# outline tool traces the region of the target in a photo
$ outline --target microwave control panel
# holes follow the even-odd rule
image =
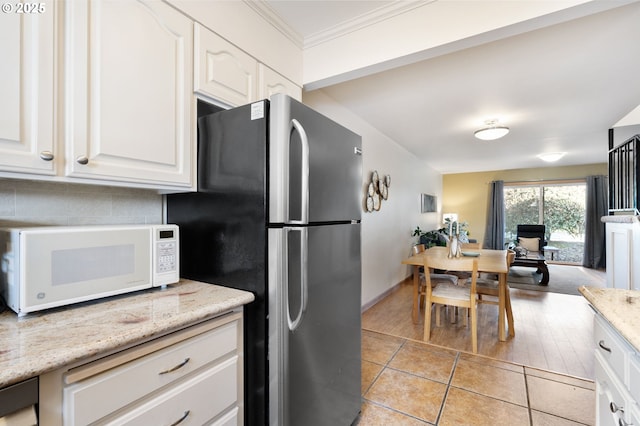
[[[159,286],[174,283],[179,281],[179,231],[177,225],[158,225],[154,227],[154,237],[153,246],[154,244],[153,286]]]

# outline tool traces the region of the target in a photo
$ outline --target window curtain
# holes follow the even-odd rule
[[[582,266],[590,268],[606,268],[605,224],[601,222],[601,217],[608,214],[608,180],[607,176],[588,176],[586,179],[586,205],[585,228],[585,239]]]
[[[504,205],[504,181],[499,180],[490,183],[489,201],[487,211],[487,221],[485,231],[485,235],[482,248],[504,250],[504,245],[505,210]]]

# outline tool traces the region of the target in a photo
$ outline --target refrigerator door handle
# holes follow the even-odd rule
[[[288,290],[287,292],[286,303],[288,327],[290,331],[294,331],[298,328],[302,321],[307,308],[307,299],[308,291],[307,278],[308,232],[307,228],[285,228],[285,242],[289,240],[286,236],[289,232],[300,232],[300,275],[299,279],[300,285],[300,308],[295,319],[292,320],[291,316]],[[284,285],[286,289],[288,289],[289,281],[288,271],[287,271]]]
[[[289,223],[300,224],[308,224],[309,216],[309,141],[305,130],[298,120],[292,118],[291,122],[292,128],[300,134],[301,148],[301,162],[302,160],[301,169],[301,216],[300,220],[290,220]]]

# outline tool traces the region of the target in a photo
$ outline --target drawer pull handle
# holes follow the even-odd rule
[[[176,426],[183,422],[189,415],[190,414],[190,410],[186,410],[188,411],[185,411],[182,417],[170,425],[171,426]]]
[[[159,372],[159,375],[167,374],[175,371],[185,366],[190,360],[190,358],[186,358],[183,362],[169,369]]]
[[[618,422],[619,426],[633,426],[633,424],[631,423],[627,423],[624,419],[620,418],[619,417]]]
[[[625,412],[624,411],[623,407],[619,406],[613,402],[610,402],[609,407],[611,412],[614,413],[619,412],[617,411],[623,412]]]
[[[600,348],[610,353],[612,352],[611,348],[610,348],[606,346],[604,340],[600,340],[598,344]]]

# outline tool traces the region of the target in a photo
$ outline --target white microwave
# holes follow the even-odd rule
[[[8,307],[20,315],[54,307],[111,296],[179,282],[179,228],[174,224],[163,225],[58,226],[12,228],[0,230],[0,291]]]

